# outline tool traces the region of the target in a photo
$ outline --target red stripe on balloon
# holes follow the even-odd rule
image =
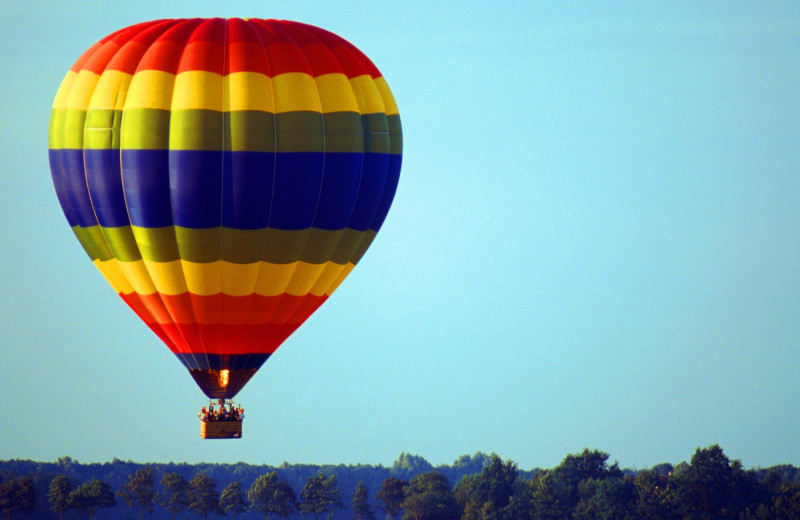
[[[155,321],[142,297],[136,293],[126,294],[119,293],[119,295],[140,318],[168,347],[173,352],[178,352],[185,351],[189,348],[185,341],[184,337],[170,324],[166,324]]]
[[[317,296],[310,294],[299,296],[284,294],[273,296],[264,296],[255,294],[244,296],[232,296],[219,293],[207,296],[185,293],[178,295],[165,295],[157,293],[143,295],[134,294],[119,294],[125,302],[145,321],[150,324],[163,324],[178,323],[186,325],[190,324],[237,326],[241,324],[271,324],[278,325],[288,323],[301,324],[327,300],[327,296]]]

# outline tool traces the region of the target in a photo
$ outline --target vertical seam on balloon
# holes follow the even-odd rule
[[[353,215],[358,204],[365,173],[366,155],[368,151],[369,140],[364,128],[363,119],[365,115],[365,107],[362,107],[362,103],[357,93],[353,87],[349,75],[345,74],[348,79],[348,84],[352,92],[358,108],[359,114],[359,121],[362,138],[361,163],[358,184],[350,212],[345,229],[353,229],[350,225]],[[325,289],[324,294],[329,297],[330,288],[336,286],[340,276],[336,276]],[[332,48],[329,47],[331,53],[341,67],[342,65]],[[351,260],[352,254],[348,259],[348,263]],[[344,264],[343,269],[348,265]],[[361,239],[358,244],[362,243]],[[341,68],[344,72],[344,67]],[[354,251],[358,249],[357,246]]]
[[[125,106],[127,99],[127,94],[126,99],[123,103],[120,118],[120,141],[119,154],[120,172],[123,200],[125,200],[125,207],[128,218],[129,225],[132,225],[125,189],[125,178],[123,174],[122,147],[122,123],[124,118]],[[175,325],[174,318],[169,311],[160,292],[156,289],[155,293],[157,296],[164,313],[171,316]],[[151,284],[155,287],[152,277],[144,262],[142,264]],[[188,343],[185,338],[176,325],[175,330],[183,339],[183,343],[188,347]],[[164,328],[164,324],[157,322],[153,321],[158,325],[159,329],[163,331],[165,336],[169,337]],[[159,36],[168,30],[179,22],[171,24],[165,24],[164,30]],[[134,243],[139,251],[140,258],[143,257],[138,241],[134,238]],[[146,49],[140,58],[140,61],[147,53]],[[175,345],[173,341],[173,346],[177,351],[180,345]],[[150,312],[150,308],[142,302],[144,307]],[[136,71],[134,70],[130,81],[132,81]],[[134,291],[140,297],[138,292]]]
[[[182,329],[178,325],[176,318],[164,299],[165,295],[162,295],[160,291],[156,291],[167,313],[172,319],[176,331],[183,339],[189,354],[192,358],[195,366],[199,367],[201,366],[195,354],[193,345],[188,340]],[[167,123],[167,133],[168,137],[167,150],[167,174],[169,177],[169,162],[170,158],[169,137],[169,129],[172,123],[172,99],[170,103],[169,117]],[[175,239],[175,246],[177,250],[177,236],[175,226],[174,217],[172,214],[172,201],[171,190],[167,190],[170,201],[170,212],[172,232]],[[177,27],[183,24],[192,22],[190,20],[182,19],[169,28]],[[173,80],[172,87],[171,97],[174,97],[175,89],[175,83]],[[177,78],[177,71],[170,72]],[[146,264],[144,264],[145,270],[150,274]],[[196,318],[194,323],[188,325],[196,327]],[[206,357],[206,363],[208,363],[207,355]],[[180,263],[180,254],[178,260]],[[197,335],[199,338],[199,331]]]
[[[175,323],[177,332],[183,337],[191,356],[194,361],[194,365],[198,368],[202,366],[198,361],[198,357],[195,351],[195,346],[190,343],[176,321],[173,314],[164,302],[167,311],[170,315]],[[175,92],[175,81],[173,81],[170,103],[167,133],[168,137],[167,154],[167,171],[169,177],[170,173],[169,163],[171,151],[169,145],[169,136],[171,133],[170,129],[172,125],[172,108]],[[178,248],[177,237],[177,233],[172,205],[171,187],[168,191],[172,232],[174,237],[176,250]],[[194,322],[187,325],[195,327],[196,334],[202,345],[202,337],[197,329],[197,324],[196,315],[192,318]],[[191,20],[183,19],[174,26],[178,26],[185,23],[191,23]],[[178,261],[181,265],[181,272],[183,270],[180,252],[178,252]],[[208,356],[205,355],[206,361],[206,366],[210,366]],[[187,296],[191,301],[191,295],[187,287]],[[200,24],[198,24],[187,38],[189,38]],[[159,296],[163,302],[164,299],[159,290]],[[177,80],[177,69],[173,73]],[[185,50],[186,41],[184,41],[184,50]],[[194,310],[192,306],[192,314],[194,314]],[[203,346],[203,353],[205,354],[205,349]],[[180,58],[177,64],[180,65]],[[185,282],[185,273],[184,275],[184,284]]]
[[[371,238],[370,230],[372,229],[372,223],[374,222],[375,214],[373,214],[369,224],[367,226],[366,232],[362,237],[354,251],[353,255],[350,259],[350,261],[354,266],[360,259],[366,250],[361,251],[362,245],[366,243],[366,248],[370,247],[374,238],[374,234]],[[375,208],[376,213],[383,195],[386,182],[386,177],[388,174],[388,160],[387,163],[384,174],[384,182],[378,197],[378,203]],[[382,108],[383,112],[369,112],[363,115],[369,118],[369,114],[381,114],[387,117],[387,125],[388,123],[388,116],[386,113],[386,106],[382,96],[381,96]],[[369,131],[370,135],[369,141],[365,139],[365,147],[369,145],[371,148],[372,142],[372,132],[370,127]],[[368,73],[369,80],[371,81],[380,95],[380,91],[375,84],[374,78]],[[356,59],[363,64],[359,57],[356,53],[353,53],[355,58]],[[365,155],[373,152],[365,148]],[[356,255],[358,255],[360,250],[359,260],[356,260]],[[365,64],[365,69],[368,70],[370,69]],[[390,145],[387,153],[391,150]],[[388,134],[386,139],[389,139]]]
[[[322,192],[324,184],[324,176],[327,165],[327,130],[325,124],[325,112],[322,106],[322,97],[317,86],[317,93],[320,100],[321,116],[323,128],[323,173],[320,184],[320,192],[315,210],[315,215],[312,221],[312,232],[313,232],[316,215],[321,199]],[[321,45],[325,47],[330,54],[330,58],[342,66],[331,49],[312,31],[308,30],[306,26],[299,25],[292,27],[294,31],[301,33],[317,42]],[[339,232],[335,245],[331,251],[331,257],[327,259],[324,266],[317,277],[311,285],[308,293],[304,295],[304,299],[309,296],[311,290],[323,275],[325,271],[330,265],[330,258],[334,258],[341,241],[346,224],[344,229],[335,230]],[[301,302],[287,322],[299,325],[309,318],[310,314],[298,321],[298,317],[302,315],[304,307]],[[358,195],[358,188],[357,186],[350,213],[352,215]],[[358,182],[360,187],[363,171],[363,153],[362,156],[362,166],[359,176]],[[309,61],[309,67],[311,68],[315,83],[318,76],[311,66]],[[302,51],[305,57],[305,50]],[[350,216],[347,217],[349,222]],[[304,252],[307,247],[307,242]]]
[[[219,301],[219,312],[217,320],[218,349],[221,364],[223,358],[223,333],[224,329],[223,322],[225,300],[224,295],[224,287],[225,283],[223,275],[224,269],[223,253],[225,236],[224,229],[224,205],[225,183],[225,158],[226,148],[225,144],[226,128],[229,118],[230,101],[227,112],[225,105],[226,93],[229,100],[230,96],[227,66],[228,52],[228,26],[231,20],[225,19],[222,46],[223,57],[222,68],[222,104],[220,158],[220,206],[219,231],[220,235],[219,242],[219,270],[220,284],[218,297]],[[220,368],[229,368],[225,367],[220,364]]]
[[[243,325],[247,326],[248,320],[253,310],[253,305],[255,297],[255,291],[263,264],[260,260],[262,259],[266,246],[269,229],[268,225],[269,216],[267,220],[267,225],[261,238],[261,253],[258,258],[258,267],[256,271],[250,293],[246,296],[247,300],[247,310],[243,313]],[[252,23],[252,19],[242,19],[243,25],[242,30],[252,32],[258,40],[260,44],[261,51],[264,55],[265,62],[269,63],[268,56],[256,24]],[[245,366],[249,366],[253,353],[248,351],[246,359],[241,355],[234,357],[234,367],[238,366],[240,360],[244,362]],[[271,200],[274,195],[274,166],[275,158],[273,152],[273,176],[272,191],[270,195]],[[275,115],[273,110],[273,151],[275,138],[274,130],[275,124]],[[249,343],[248,348],[252,350],[253,346]],[[273,94],[273,107],[274,105],[274,92]],[[270,209],[272,207],[270,201]]]
[[[92,196],[92,190],[90,189],[86,163],[86,131],[91,129],[87,127],[89,112],[89,108],[91,105],[91,100],[96,91],[97,83],[95,83],[95,86],[92,90],[87,101],[86,116],[84,120],[82,143],[82,159],[84,183],[89,201],[96,221],[100,231],[100,236],[102,236],[107,248],[115,260],[117,259],[110,247],[106,236],[100,223]],[[102,49],[109,42],[105,42],[98,50]],[[112,131],[112,144],[113,142],[113,129]],[[98,82],[103,73],[101,72]],[[106,63],[104,71],[108,64]]]
[[[210,362],[205,348],[204,339],[198,328],[197,319],[194,307],[191,303],[191,294],[186,283],[186,278],[183,266],[182,258],[179,250],[178,261],[181,268],[180,271],[184,279],[184,283],[187,287],[186,296],[190,302],[189,308],[191,310],[193,322],[187,325],[194,327],[196,335],[199,341],[203,356],[205,357],[206,365],[210,367]],[[173,234],[175,241],[176,250],[178,248],[177,233],[175,222],[175,217],[172,199],[172,189],[170,188],[168,192]],[[175,94],[175,82],[173,82],[170,100],[170,105],[168,125],[168,130],[172,125],[173,107]],[[196,25],[183,43],[184,47],[181,50],[181,57],[178,61],[178,68],[185,52],[186,42],[203,23],[202,21]],[[188,347],[196,365],[201,366],[197,361],[194,345],[191,345],[189,341],[186,341]],[[167,157],[168,163],[171,159],[172,151],[168,144],[167,153]],[[176,327],[180,334],[186,339],[180,328]],[[184,20],[179,23],[190,23],[192,20]],[[171,175],[170,169],[168,164],[168,175]],[[177,69],[174,74],[177,80]],[[175,316],[170,312],[174,321]],[[171,136],[171,129],[167,134]]]
[[[322,101],[316,81],[316,76],[303,47],[298,43],[292,32],[285,27],[288,23],[281,23],[279,31],[285,35],[300,51],[303,57],[306,58],[306,64],[311,72],[315,91],[320,104],[319,118],[322,126],[322,164],[320,174],[320,180],[314,212],[311,219],[311,223],[302,250],[304,253],[308,247],[312,235],[314,231],[314,224],[316,220],[316,215],[319,208],[324,183],[326,162],[326,149],[325,120],[321,107]],[[287,317],[285,324],[292,324],[292,319],[297,313],[302,305],[302,301],[311,293],[309,288],[309,292],[299,297],[300,301],[290,316]],[[296,273],[299,263],[298,261],[294,266],[287,289]],[[289,295],[285,291],[281,297],[281,301]],[[292,25],[292,30],[301,31],[298,27]],[[311,288],[315,284],[318,278],[311,284]],[[299,258],[305,258],[302,253]]]
[[[253,294],[251,294],[250,305],[245,322],[246,324],[253,314],[253,300],[255,297],[255,289],[262,274],[265,265],[264,256],[270,237],[272,216],[274,208],[275,189],[277,169],[277,159],[278,129],[277,115],[274,85],[272,82],[274,76],[267,47],[261,36],[260,30],[256,29],[254,31],[261,45],[268,70],[267,76],[270,82],[270,89],[272,97],[273,137],[273,145],[272,150],[273,160],[271,189],[269,209],[260,259],[254,285]],[[263,30],[269,30],[269,28],[264,26],[267,22],[257,19],[247,20],[248,24],[252,23]],[[264,315],[263,325],[269,323],[269,316]]]
[[[388,159],[386,176],[383,187],[381,191],[381,198],[379,204],[379,208],[383,200],[387,195],[387,184],[389,173],[391,169],[392,149],[392,128],[389,122],[390,115],[386,111],[387,99],[384,95],[384,93],[379,87],[378,92],[384,105],[384,111],[386,114],[388,127],[387,130],[387,138],[389,142],[388,155]],[[382,225],[375,228],[378,217],[377,211],[372,220],[368,229],[374,230],[376,236]],[[393,96],[384,76],[379,76],[384,79],[384,86],[389,91],[389,95]],[[400,123],[399,109],[393,117],[396,117],[399,125]],[[391,196],[393,200],[396,191],[396,185]],[[387,208],[387,213],[383,215],[384,222],[388,212]],[[396,101],[392,98],[392,103],[396,105]],[[402,127],[400,127],[400,131],[402,136]],[[372,78],[373,84],[376,78]],[[366,248],[362,253],[362,257],[366,250]],[[399,155],[402,157],[402,150]],[[400,143],[402,146],[402,141]]]
[[[208,350],[206,346],[206,339],[201,332],[198,322],[191,291],[188,287],[186,280],[186,274],[183,265],[182,256],[179,252],[181,271],[187,291],[187,295],[189,299],[191,312],[193,316],[194,325],[202,351],[206,361],[206,366],[211,367],[210,359],[208,354]],[[186,45],[191,39],[200,27],[204,26],[210,20],[203,20],[194,28],[181,50],[181,57],[178,62],[180,69],[180,64],[184,57],[186,49]],[[175,209],[172,200],[172,189],[170,189],[170,206],[173,216],[173,229],[176,235],[176,247],[177,245],[177,231],[174,226],[175,220]],[[170,127],[171,125],[174,101],[176,89],[173,83],[172,96],[170,106]],[[177,78],[177,70],[176,72],[176,80]]]
[[[97,222],[100,233],[105,243],[106,248],[109,252],[114,260],[119,264],[119,260],[109,242],[106,230],[100,221],[92,194],[86,163],[86,131],[94,129],[88,127],[88,117],[92,99],[96,93],[97,83],[95,87],[89,95],[86,112],[87,116],[84,121],[82,153],[83,159],[83,168],[84,180],[91,208]],[[144,320],[147,325],[151,323],[163,332],[163,326],[156,321],[151,311],[145,306],[141,306],[147,313],[150,323]],[[108,65],[116,54],[122,50],[124,44],[120,45],[115,43],[118,47],[113,56],[110,56],[101,73],[98,79],[98,84],[104,72],[108,69]],[[114,117],[116,117],[116,109],[121,92],[121,88],[117,88],[115,94],[112,110],[114,111]],[[113,119],[112,121],[112,127],[107,129],[111,132],[111,141],[109,151],[113,154],[114,146],[114,136]],[[130,285],[130,280],[120,268],[120,273]],[[120,178],[122,173],[120,156],[119,158]],[[111,44],[111,39],[108,39],[103,46]],[[141,317],[140,313],[134,309],[134,312]],[[106,130],[103,128],[96,128],[96,130]],[[120,130],[121,128],[121,112],[120,114]],[[124,188],[122,195],[124,201]],[[127,303],[127,300],[123,299]]]

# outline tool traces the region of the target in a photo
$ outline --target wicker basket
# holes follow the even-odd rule
[[[203,439],[217,439],[242,438],[242,421],[201,421],[201,427],[200,434]]]

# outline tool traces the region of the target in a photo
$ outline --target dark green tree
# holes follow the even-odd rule
[[[572,518],[576,520],[640,520],[636,509],[637,501],[636,489],[632,479],[628,477],[611,477],[603,479],[584,479],[579,486],[580,501],[574,508]]]
[[[461,516],[461,520],[484,520],[486,512],[485,512],[480,504],[472,501],[467,501],[462,509],[463,512]]]
[[[116,500],[110,486],[105,482],[93,478],[90,482],[82,484],[73,489],[70,494],[68,503],[70,508],[88,512],[90,520],[92,520],[97,509],[114,507],[116,504]]]
[[[454,489],[453,493],[456,501],[466,517],[480,519],[500,519],[509,518],[513,515],[508,506],[515,491],[515,487],[518,476],[516,465],[510,461],[504,463],[497,454],[492,454],[480,473],[466,476],[461,479]]]
[[[314,519],[317,520],[318,515],[324,513],[330,518],[335,511],[344,507],[338,486],[336,475],[329,475],[322,472],[315,476],[308,477],[301,493],[300,502],[300,512],[306,514],[312,514]]]
[[[615,462],[611,467],[607,463],[609,454],[596,450],[585,449],[579,454],[568,454],[560,465],[547,472],[546,479],[540,482],[546,488],[539,488],[540,495],[534,494],[534,498],[538,500],[537,505],[541,508],[546,505],[549,512],[545,513],[545,509],[540,509],[541,514],[551,515],[553,507],[563,517],[570,517],[580,501],[587,499],[587,488],[581,491],[580,486],[581,482],[591,480],[600,480],[608,478],[619,478],[624,475]]]
[[[516,464],[510,461],[503,462],[498,455],[492,455],[490,464],[483,469],[478,480],[477,498],[481,503],[491,502],[494,508],[499,509],[505,508],[509,503],[514,492],[514,487],[518,476]]]
[[[404,489],[405,499],[402,506],[405,511],[404,520],[453,520],[459,518],[461,513],[453,495],[449,482],[442,474],[436,471],[431,471],[413,477]]]
[[[529,482],[530,489],[529,494],[529,515],[532,520],[561,520],[565,518],[569,518],[570,515],[564,512],[567,508],[561,502],[558,495],[563,494],[553,470],[538,472]]]
[[[199,515],[205,520],[210,513],[221,513],[219,508],[220,496],[216,489],[216,485],[213,480],[204,473],[200,471],[189,483],[187,494],[188,508]]]
[[[264,515],[265,520],[268,520],[270,514],[275,514],[280,516],[286,518],[298,510],[299,506],[295,492],[285,480],[280,479],[277,472],[271,472],[260,476],[253,482],[247,494],[252,509]]]
[[[33,478],[29,477],[24,477],[18,480],[18,484],[15,493],[15,501],[18,507],[18,511],[22,512],[26,516],[34,510],[36,505],[36,492],[34,486]]]
[[[128,478],[117,491],[116,494],[128,507],[134,508],[138,508],[138,518],[141,520],[144,512],[151,513],[153,510],[154,501],[156,497],[154,474],[154,468],[150,467],[138,469],[133,475],[129,475]]]
[[[393,519],[402,511],[402,504],[405,499],[404,489],[409,483],[396,477],[390,476],[383,481],[381,487],[375,495],[375,498],[383,502],[382,510]]]
[[[474,514],[478,491],[480,472],[463,476],[455,486],[453,490],[454,498],[460,509],[464,511],[468,509]]]
[[[233,520],[235,520],[237,514],[246,512],[248,505],[245,496],[241,489],[241,481],[234,481],[224,488],[220,496],[219,508],[225,513],[233,515]]]
[[[69,497],[73,487],[69,478],[64,475],[58,475],[52,479],[49,486],[48,499],[51,505],[51,510],[59,515],[59,519],[63,520],[63,514],[69,507]]]
[[[635,477],[634,482],[637,498],[637,504],[636,509],[641,520],[678,520],[680,516],[676,499],[672,475],[668,472],[664,473],[657,466],[649,470],[642,471]]]
[[[184,510],[188,505],[188,498],[187,494],[189,485],[182,475],[172,472],[163,475],[160,481],[163,491],[159,496],[159,504],[169,511],[171,516],[171,520],[174,520],[177,514]]]
[[[4,482],[0,482],[0,510],[5,514],[7,519],[10,519],[11,513],[17,510],[16,504],[14,502],[14,497],[16,484],[16,480],[8,480]]]
[[[433,470],[433,466],[425,459],[418,455],[414,455],[402,452],[394,463],[390,471],[391,475],[401,478],[411,478],[412,476]]]
[[[6,518],[10,520],[12,513],[17,512],[30,513],[35,507],[36,496],[32,478],[30,477],[11,479],[0,483],[0,509],[6,516]]]
[[[353,518],[360,520],[375,520],[375,515],[372,506],[370,506],[368,499],[368,491],[366,486],[363,481],[359,481],[356,486],[352,499]]]
[[[518,476],[514,486],[514,491],[510,499],[508,504],[504,509],[504,516],[512,520],[516,520],[520,519],[529,520],[530,514],[529,514],[531,494],[531,488],[528,481]]]
[[[703,520],[737,518],[740,511],[736,505],[739,497],[736,496],[736,483],[743,472],[740,461],[731,461],[719,446],[715,444],[707,448],[696,450],[687,468],[678,477],[676,483],[676,494],[683,516],[686,520]]]
[[[451,468],[462,475],[470,475],[480,473],[485,466],[489,464],[491,456],[481,452],[477,452],[473,455],[462,455],[455,460],[451,466]]]
[[[772,507],[776,520],[795,520],[800,518],[800,482],[796,482],[781,485],[774,499]]]

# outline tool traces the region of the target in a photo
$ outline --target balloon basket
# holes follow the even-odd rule
[[[201,421],[200,437],[204,439],[237,439],[242,437],[242,420],[232,420],[230,421]]]
[[[240,407],[236,407],[232,400],[219,399],[217,402],[218,408],[215,409],[213,400],[210,402],[208,409],[204,407],[198,417],[201,421],[200,437],[204,439],[237,439],[242,437],[242,424],[244,416],[244,410]]]

